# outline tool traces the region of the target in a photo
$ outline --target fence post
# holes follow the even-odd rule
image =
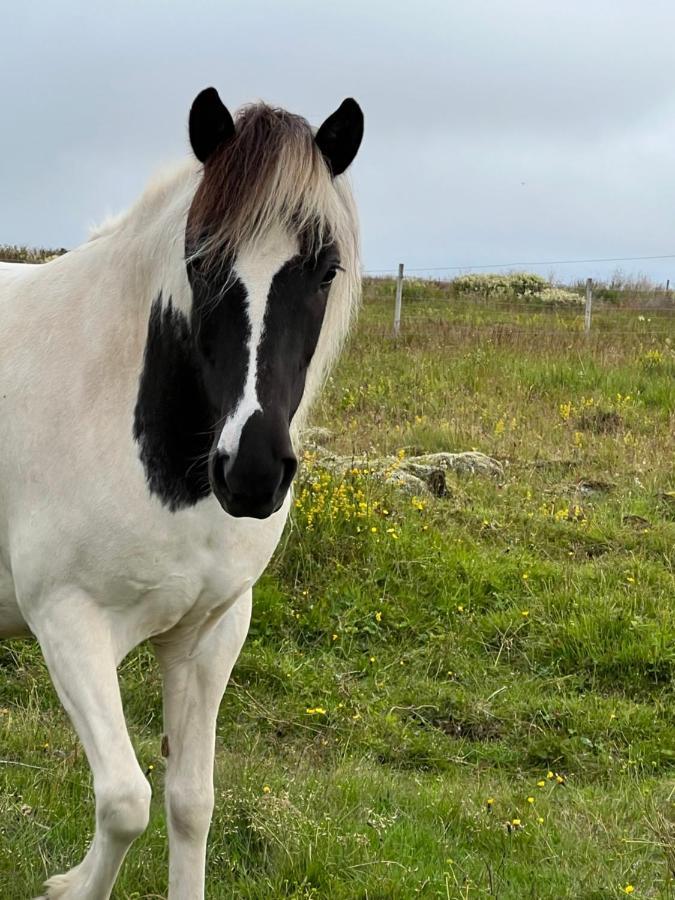
[[[398,270],[398,276],[397,280],[394,319],[394,325],[393,329],[394,337],[398,337],[400,330],[401,311],[404,265],[403,263],[399,263]]]
[[[591,329],[592,294],[592,279],[587,277],[586,284],[585,315],[584,328],[585,333],[589,333]]]

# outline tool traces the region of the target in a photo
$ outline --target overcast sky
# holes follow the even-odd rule
[[[192,98],[205,86],[215,85],[229,108],[260,98],[302,114],[317,126],[346,96],[354,96],[364,108],[367,134],[352,173],[361,212],[365,269],[392,270],[400,260],[410,269],[675,254],[675,5],[671,2],[607,0],[484,0],[404,3],[344,0],[340,3],[177,0],[116,0],[108,5],[61,0],[57,3],[3,4],[1,22],[0,242],[71,247],[83,240],[92,224],[130,204],[155,169],[187,152],[187,115]],[[608,275],[616,268],[675,280],[675,259],[542,266],[536,270],[561,277]]]

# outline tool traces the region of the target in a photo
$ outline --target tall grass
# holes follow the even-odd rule
[[[38,263],[43,262],[67,252],[64,248],[56,249],[35,248],[19,245],[0,244],[0,261],[9,262],[32,263]]]

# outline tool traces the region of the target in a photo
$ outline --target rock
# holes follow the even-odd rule
[[[319,464],[330,471],[338,473],[345,473],[355,469],[364,472],[385,483],[393,485],[412,495],[432,495],[438,497],[446,496],[448,492],[446,473],[450,471],[467,474],[501,478],[503,474],[503,468],[499,462],[479,452],[471,451],[457,453],[443,452],[401,458],[395,457],[339,456],[328,451],[318,445],[314,445],[313,451]]]
[[[578,493],[582,495],[590,495],[596,493],[610,493],[616,486],[614,483],[595,479],[580,480],[572,489],[573,493]]]
[[[413,458],[410,460],[416,464],[427,465],[449,471],[455,471],[467,474],[478,474],[499,477],[503,477],[503,467],[499,462],[477,451],[466,451],[457,453],[443,452],[428,454]]]

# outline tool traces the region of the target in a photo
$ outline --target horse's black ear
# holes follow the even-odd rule
[[[215,88],[209,87],[198,94],[191,107],[189,117],[189,137],[194,154],[200,162],[205,163],[215,150],[235,134],[235,126],[231,114],[222,102]]]
[[[363,137],[364,121],[362,110],[354,99],[348,98],[343,101],[339,108],[326,119],[317,132],[315,139],[334,177],[339,175],[346,170],[355,157]]]

